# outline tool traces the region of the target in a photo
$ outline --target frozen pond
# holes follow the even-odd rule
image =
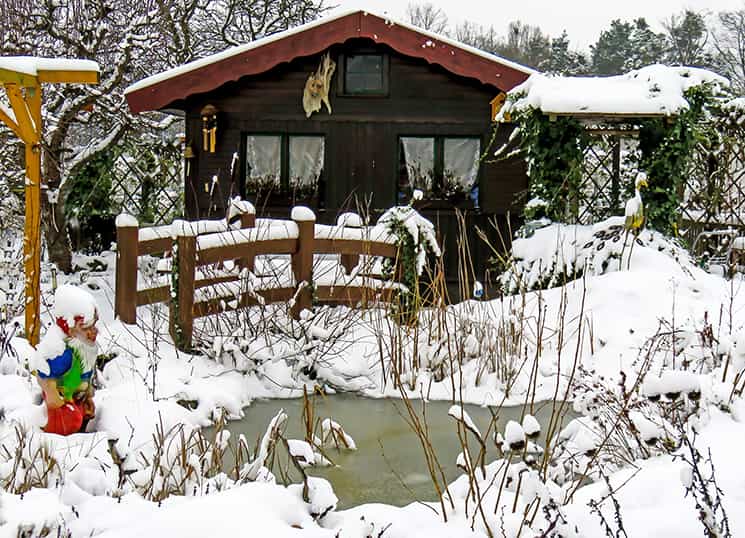
[[[326,449],[336,467],[312,467],[305,469],[309,475],[324,477],[332,483],[341,507],[346,508],[367,502],[381,502],[402,506],[417,500],[436,500],[436,493],[430,480],[420,441],[407,423],[408,416],[404,402],[392,399],[371,399],[350,395],[314,397],[316,419],[333,418],[355,439],[357,451]],[[242,432],[252,445],[264,431],[271,418],[282,408],[289,415],[285,434],[287,438],[303,439],[305,429],[302,422],[303,399],[255,401],[245,411],[243,420],[229,422],[227,426],[235,438]],[[458,438],[455,420],[447,415],[451,402],[427,402],[425,411],[431,441],[449,483],[462,473],[455,465],[456,457],[462,451]],[[466,404],[466,409],[482,433],[486,431],[493,416],[488,408]],[[512,407],[492,408],[498,415],[498,428],[502,433],[507,420],[521,420],[523,406]],[[552,412],[552,402],[535,403],[534,414],[545,430]],[[493,441],[493,429],[489,436],[487,463],[497,456]],[[412,405],[421,417],[422,405],[421,400],[412,400]],[[476,441],[469,439],[472,454],[476,454]],[[281,459],[283,468],[287,465],[284,455]],[[566,414],[563,424],[571,417]]]

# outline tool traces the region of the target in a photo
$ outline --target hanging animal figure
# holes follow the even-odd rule
[[[630,250],[627,268],[630,268],[630,262],[634,244],[637,240],[639,234],[645,222],[644,206],[640,190],[648,186],[646,174],[640,173],[635,182],[635,196],[631,198],[626,202],[624,227],[626,231],[624,239],[624,243],[621,254],[621,264],[623,257],[623,253],[629,233],[633,233],[633,238]]]
[[[302,102],[307,118],[311,116],[313,112],[317,112],[321,110],[322,103],[325,104],[329,114],[333,113],[331,107],[329,100],[329,93],[331,80],[336,68],[336,63],[330,57],[328,52],[323,57],[319,66],[315,73],[311,74],[308,78],[305,85]]]

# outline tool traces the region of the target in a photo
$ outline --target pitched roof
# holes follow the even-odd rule
[[[135,113],[164,108],[175,101],[194,94],[207,92],[241,77],[263,73],[282,63],[298,57],[316,55],[331,46],[353,38],[367,38],[389,46],[401,54],[422,58],[460,76],[474,78],[506,92],[527,79],[534,71],[529,68],[439,35],[367,11],[357,10],[326,17],[183,65],[152,76],[135,83],[124,91],[130,109]]]

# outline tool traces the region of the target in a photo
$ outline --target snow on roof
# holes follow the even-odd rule
[[[98,63],[90,60],[55,58],[44,58],[28,56],[4,56],[0,58],[0,69],[18,72],[28,75],[37,76],[40,71],[82,71],[101,72]]]
[[[504,120],[506,113],[528,108],[536,108],[547,114],[567,115],[598,114],[638,116],[649,115],[672,115],[689,106],[683,94],[688,89],[708,82],[719,87],[730,86],[726,78],[704,69],[688,67],[674,67],[655,64],[622,75],[602,77],[573,77],[551,76],[536,73],[523,83],[512,89],[505,105],[496,116],[497,121]]]
[[[218,53],[205,57],[148,77],[131,85],[125,89],[124,94],[126,95],[161,82],[221,61],[294,35],[362,11],[358,9],[340,10],[333,14],[310,22],[245,44],[232,47]],[[527,74],[537,73],[535,70],[498,56],[494,55],[444,36],[392,19],[386,15],[380,15],[368,10],[363,10],[363,16],[372,15],[385,20],[388,26],[399,26],[416,32],[422,35],[506,66]],[[425,40],[422,44],[423,48],[436,46],[432,41]]]

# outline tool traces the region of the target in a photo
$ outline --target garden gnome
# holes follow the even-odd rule
[[[83,431],[88,422],[94,415],[93,390],[92,381],[98,349],[96,343],[98,314],[94,298],[86,291],[75,286],[65,285],[59,287],[55,295],[54,315],[55,324],[51,326],[38,346],[34,372],[41,387],[48,414],[46,432],[67,435]]]

